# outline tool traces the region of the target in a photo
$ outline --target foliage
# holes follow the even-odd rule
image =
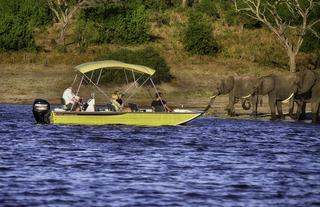
[[[24,0],[21,5],[21,9],[19,13],[21,14],[21,18],[23,18],[28,21],[29,24],[31,28],[46,26],[52,22],[52,16],[49,8],[46,2],[46,0]]]
[[[183,44],[185,49],[192,54],[207,55],[212,55],[216,54],[219,50],[219,47],[213,36],[212,31],[213,30],[210,21],[206,20],[201,13],[197,12],[192,12],[189,16],[189,20],[187,25],[184,31],[183,32]]]
[[[143,5],[144,5],[146,9],[149,9],[153,11],[165,10],[170,8],[174,7],[174,2],[170,0],[135,0],[136,4]]]
[[[135,51],[126,49],[121,49],[102,57],[98,58],[98,60],[103,60],[110,59],[122,61],[128,63],[142,65],[147,66],[156,70],[156,74],[152,77],[155,83],[166,82],[170,81],[172,77],[170,74],[170,69],[164,59],[159,55],[157,51],[150,47],[144,49]],[[123,70],[112,70],[108,71],[105,71],[102,76],[102,80],[108,83],[112,82],[121,83],[126,83],[125,75]],[[133,79],[130,72],[126,72],[129,81],[132,81]]]
[[[13,1],[9,0],[0,0],[0,49],[6,51],[18,50],[23,49],[35,49],[35,44],[33,36],[33,31],[35,27],[39,27],[47,25],[50,21],[51,17],[48,13],[48,9],[46,6],[46,0],[17,0]]]
[[[90,8],[84,10],[82,16],[86,20],[90,21],[94,21],[98,27],[98,38],[93,41],[100,43],[142,43],[147,41],[150,39],[149,34],[149,15],[147,11],[144,6],[140,6],[132,8],[127,8],[120,4],[113,4],[111,5],[106,5],[102,7]]]
[[[92,42],[99,37],[97,37],[97,32],[93,22],[89,21],[90,22],[83,20],[85,19],[79,19],[76,24],[75,26],[73,38],[75,43],[78,45],[79,51],[81,53],[85,52],[87,49],[90,43]]]
[[[21,18],[17,16],[5,16],[1,18],[0,19],[0,50],[7,51],[11,51],[18,50],[26,48],[29,49],[33,49],[35,48],[35,44],[33,39],[32,32],[29,28],[27,22],[26,22]]]
[[[315,25],[313,29],[315,33],[314,33],[313,33],[309,30],[306,34],[301,50],[304,52],[313,52],[317,54],[319,59],[320,57],[320,22],[317,22],[319,23]],[[310,19],[320,19],[320,11],[319,13],[320,7],[320,3],[316,8],[318,9],[313,10],[310,16]],[[318,37],[317,38],[315,34],[316,32],[318,35]]]
[[[215,20],[219,18],[219,15],[218,11],[216,7],[216,3],[211,0],[202,0],[202,1],[195,5],[195,10],[199,12],[201,12],[211,17]]]
[[[223,16],[225,21],[228,25],[232,25],[232,26],[236,25],[240,26],[244,28],[251,29],[261,28],[262,27],[262,23],[257,20],[253,19],[248,16],[244,15],[240,15],[239,13],[235,11],[235,8],[232,1],[227,1],[222,3],[221,4],[221,8],[223,11]]]

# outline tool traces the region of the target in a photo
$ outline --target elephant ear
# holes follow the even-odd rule
[[[259,78],[257,86],[258,87],[257,89],[259,94],[261,95],[265,95],[272,91],[273,89],[274,91],[275,83],[275,76],[273,75],[269,75],[267,76],[266,76]]]
[[[230,92],[233,88],[234,87],[234,83],[235,81],[233,76],[229,76],[229,77],[222,81],[222,85],[221,89],[222,89],[221,93],[225,94]]]
[[[310,70],[304,70],[306,71],[302,71],[297,74],[299,80],[298,81],[298,93],[301,94],[305,93],[311,90],[313,86],[314,85],[317,78],[315,74],[315,73]]]

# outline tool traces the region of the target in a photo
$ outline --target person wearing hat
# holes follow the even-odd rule
[[[78,111],[80,111],[80,101],[81,101],[80,97],[75,95],[73,91],[73,88],[70,86],[63,92],[62,99],[67,110]]]
[[[156,97],[156,99],[152,101],[151,106],[153,110],[153,111],[158,112],[172,112],[172,109],[168,107],[165,100],[163,99],[162,99],[161,95],[162,95],[159,91],[158,93],[157,91],[155,99]]]

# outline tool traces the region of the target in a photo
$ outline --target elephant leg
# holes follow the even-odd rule
[[[251,116],[255,116],[256,118],[257,114],[258,101],[258,97],[259,96],[255,95],[251,97],[252,108],[252,112]]]
[[[284,119],[285,118],[282,111],[282,105],[281,101],[277,101],[276,105],[277,107],[278,115],[280,119]]]
[[[231,116],[235,116],[234,103],[235,105],[235,98],[232,91],[231,93],[230,91],[229,98],[229,103],[227,109],[228,115]]]
[[[275,120],[277,119],[276,114],[275,107],[276,109],[276,96],[273,94],[269,94],[269,104],[271,115],[271,120]]]
[[[312,92],[311,102],[312,118],[312,122],[314,123],[319,122],[319,115],[320,99],[320,82],[316,82],[318,83],[313,87]]]
[[[306,102],[303,101],[300,103],[299,104],[298,110],[299,108],[299,113],[298,120],[304,120],[306,117]]]
[[[317,123],[319,120],[319,102],[311,102],[312,119],[312,123]]]
[[[292,99],[290,99],[289,104],[289,115],[292,119],[296,120],[298,115],[299,108],[298,104],[298,100]],[[294,106],[296,102],[297,105],[296,114],[294,114]]]

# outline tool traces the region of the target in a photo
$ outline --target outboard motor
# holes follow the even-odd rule
[[[49,102],[43,99],[35,99],[33,103],[33,114],[35,119],[37,123],[44,124],[49,124],[50,122],[50,106]]]

